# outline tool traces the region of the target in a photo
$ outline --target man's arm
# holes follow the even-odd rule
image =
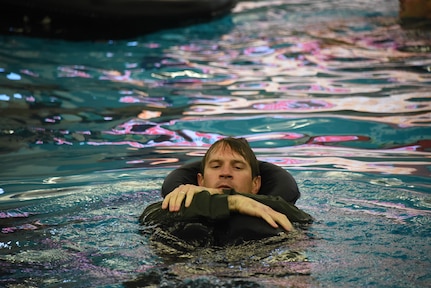
[[[270,207],[270,208],[287,216],[290,221],[304,223],[309,223],[313,221],[313,218],[307,213],[299,209],[293,204],[287,201],[281,196],[264,195],[245,193],[239,193],[232,190],[225,190],[214,188],[210,188],[188,184],[186,185],[181,185],[168,194],[163,201],[162,205],[162,209],[167,209],[171,212],[178,212],[183,203],[185,208],[189,208],[195,196],[203,191],[207,191],[210,195],[223,194],[234,194],[241,195],[248,198]],[[268,214],[266,213],[266,208],[260,205],[253,203],[246,199],[235,197],[234,199],[230,199],[230,210],[243,214],[263,218],[262,216]],[[265,216],[268,223],[275,228],[274,223]],[[255,214],[259,212],[259,216]],[[250,208],[250,209],[243,208],[245,207]],[[258,209],[255,211],[252,209]]]
[[[228,195],[228,203],[229,211],[233,211],[242,214],[256,217],[261,218],[274,228],[278,228],[279,224],[284,230],[289,231],[295,230],[287,216],[281,213],[276,211],[270,207],[255,200],[250,198],[243,195],[238,194],[236,195]]]
[[[223,190],[215,188],[210,188],[189,184],[181,185],[176,188],[170,193],[166,195],[163,201],[162,206],[163,209],[169,209],[170,212],[178,212],[185,198],[185,207],[189,207],[191,205],[192,201],[196,194],[205,191],[212,195],[219,194],[223,194]]]
[[[292,222],[303,223],[301,224],[312,223],[315,219],[309,214],[300,209],[293,204],[284,200],[282,197],[278,196],[262,195],[258,195],[246,193],[240,193],[234,192],[235,194],[243,196],[254,200],[273,209],[274,210],[283,214],[287,216],[288,219]]]
[[[157,222],[166,219],[170,221],[177,219],[185,220],[187,221],[192,219],[203,218],[209,220],[214,220],[227,219],[231,213],[239,213],[264,219],[272,227],[277,228],[279,225],[288,232],[294,229],[290,221],[296,222],[307,223],[312,222],[312,217],[298,208],[279,197],[238,193],[232,190],[225,190],[219,194],[212,194],[207,191],[200,191],[193,196],[190,205],[186,206],[185,200],[180,203],[179,209],[171,212],[167,209],[162,207],[164,202],[158,202],[158,210],[153,208],[145,210],[141,217],[141,221],[147,223],[154,221]],[[184,200],[184,196],[180,199]]]
[[[207,191],[203,191],[195,196],[190,206],[186,208],[184,201],[180,206],[180,208],[176,211],[171,212],[167,209],[163,209],[163,202],[156,202],[146,207],[140,218],[140,222],[143,224],[153,224],[170,223],[173,221],[189,221],[199,219],[213,220],[213,221],[226,219],[230,216],[227,197],[230,196],[226,194],[212,195]]]

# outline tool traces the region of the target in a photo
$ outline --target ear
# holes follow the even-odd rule
[[[253,194],[257,194],[259,192],[261,185],[261,176],[255,176],[257,177],[253,178],[252,183],[252,189],[251,193]]]
[[[204,178],[202,174],[200,173],[198,173],[197,176],[197,180],[198,186],[204,186]]]

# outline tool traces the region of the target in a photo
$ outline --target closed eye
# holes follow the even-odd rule
[[[244,163],[240,162],[235,162],[237,163],[233,163],[232,167],[233,165],[234,169],[238,170],[242,170],[245,169],[246,165]]]

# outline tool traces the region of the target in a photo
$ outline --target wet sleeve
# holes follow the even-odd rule
[[[194,195],[191,205],[186,208],[183,203],[179,212],[170,212],[167,210],[161,208],[162,202],[157,202],[150,205],[146,208],[140,217],[140,222],[143,224],[159,224],[174,221],[189,221],[197,219],[218,220],[227,219],[230,214],[228,205],[227,194],[221,194],[211,195],[208,191],[203,191]]]
[[[300,209],[293,204],[286,201],[280,196],[260,195],[249,194],[243,193],[236,193],[250,198],[251,198],[261,203],[266,205],[279,212],[285,215],[291,222],[295,222],[304,224],[308,223],[312,223],[314,219],[311,215]]]

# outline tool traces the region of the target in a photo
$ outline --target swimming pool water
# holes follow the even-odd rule
[[[162,31],[129,40],[77,42],[0,35],[0,287],[135,287],[146,285],[167,287],[424,287],[431,284],[431,177],[431,82],[430,31],[402,29],[397,18],[398,1],[299,0],[295,1],[241,1],[230,16],[209,23]],[[308,229],[289,236],[220,249],[210,248],[197,251],[178,251],[169,256],[151,246],[144,228],[138,225],[137,218],[147,204],[160,199],[159,190],[164,177],[176,166],[199,159],[211,143],[224,136],[242,136],[247,138],[261,160],[278,164],[293,174],[303,195],[296,204],[317,219]]]

